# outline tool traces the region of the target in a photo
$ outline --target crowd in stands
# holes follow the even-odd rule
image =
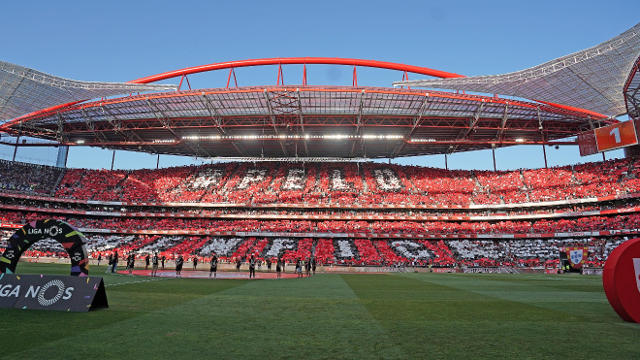
[[[181,255],[187,259],[199,258],[204,263],[215,254],[221,262],[234,263],[247,260],[252,256],[261,261],[282,259],[288,263],[294,263],[298,259],[307,259],[313,255],[319,265],[348,266],[410,266],[463,267],[471,266],[482,267],[504,266],[513,267],[543,267],[558,263],[560,251],[565,247],[587,247],[588,255],[585,265],[591,267],[602,267],[608,255],[614,248],[627,239],[627,237],[559,239],[489,240],[424,240],[402,239],[394,240],[303,238],[247,238],[195,236],[191,237],[171,236],[106,236],[88,234],[87,250],[92,258],[107,257],[115,251],[122,255],[134,254],[140,259],[149,254],[157,253],[172,261]],[[25,255],[34,256],[68,256],[60,243],[46,238],[32,245]],[[0,235],[0,247],[6,246],[6,240],[10,234],[5,232]]]
[[[520,218],[544,218],[537,215],[552,215],[556,218],[561,217],[576,217],[588,215],[583,213],[604,210],[617,209],[625,213],[636,212],[640,209],[640,194],[636,197],[597,201],[575,204],[562,204],[550,206],[503,208],[481,208],[459,209],[453,208],[445,209],[431,208],[411,209],[394,207],[382,209],[344,207],[340,208],[325,207],[321,208],[294,208],[272,207],[260,208],[249,206],[220,206],[216,203],[209,206],[188,206],[183,203],[147,206],[131,205],[117,205],[55,201],[45,197],[36,199],[22,197],[16,194],[4,194],[0,199],[0,208],[38,213],[46,214],[83,214],[87,211],[91,211],[92,216],[111,216],[116,213],[123,217],[159,217],[249,219],[305,219],[309,218],[318,219],[352,220],[359,219],[375,219],[380,218],[400,220],[439,220],[434,217],[441,217],[445,220],[461,220],[461,217],[472,217],[474,221],[479,221],[483,217],[511,217],[516,215]]]
[[[595,238],[569,239],[560,240],[556,239],[530,239],[523,241],[464,240],[446,242],[457,255],[457,263],[463,266],[514,266],[527,267],[544,266],[549,263],[558,264],[560,250],[565,247],[588,247],[588,255],[585,266],[602,267],[611,251],[628,238],[624,237],[614,237],[609,239]]]
[[[25,163],[7,161],[0,159],[0,192],[18,192],[42,195],[52,195],[53,190],[61,178],[64,172],[62,168]]]
[[[452,209],[473,205],[513,204],[640,193],[640,160],[620,159],[609,161],[546,169],[506,171],[467,171],[373,163],[322,163],[234,162],[153,170],[122,171],[69,169],[0,161],[0,192],[11,192],[0,202],[27,204],[37,207],[94,210],[91,206],[104,206],[104,211],[120,211],[119,206],[66,204],[37,200],[11,200],[14,192],[68,199],[100,201],[244,204],[247,208],[239,209],[226,208],[214,209],[182,208],[178,211],[206,215],[207,211],[222,214],[301,215],[351,214],[352,218],[343,220],[309,219],[257,219],[250,216],[235,220],[203,217],[199,218],[77,215],[0,209],[0,221],[18,224],[45,217],[60,219],[78,228],[111,230],[118,235],[97,235],[90,230],[88,248],[91,253],[106,256],[114,250],[124,253],[146,254],[158,251],[168,258],[181,254],[206,258],[215,253],[230,262],[253,255],[262,259],[284,258],[286,262],[314,255],[320,264],[352,265],[429,264],[437,266],[537,266],[557,257],[558,248],[571,241],[565,240],[535,240],[503,241],[481,240],[370,240],[367,234],[459,235],[472,234],[531,234],[612,230],[640,229],[640,213],[566,217],[557,219],[480,221],[442,220],[410,221],[401,219],[373,220],[364,217],[384,213],[376,210],[361,212],[347,210],[350,206],[397,205],[425,205],[452,208],[443,215],[468,215],[467,211]],[[354,239],[335,239],[310,237],[248,237],[244,238],[199,236],[194,231],[229,232],[277,233],[353,233]],[[589,247],[593,264],[602,264],[613,241],[575,239]],[[540,207],[535,208],[474,210],[486,214],[529,214],[553,212],[558,208]],[[274,208],[265,210],[255,206],[260,204],[329,205],[346,208],[337,212],[331,210]],[[66,254],[57,242],[50,240],[38,242],[30,251],[41,256]],[[622,200],[612,205],[594,204],[563,206],[562,211],[581,211],[617,208],[623,204]],[[144,230],[189,230],[188,235],[138,235],[130,232]],[[153,212],[178,212],[173,207],[152,206],[136,209]],[[394,215],[413,214],[412,210],[395,209]],[[437,215],[439,210],[432,210],[428,215]]]
[[[490,204],[512,204],[616,195],[640,191],[640,165],[638,160],[620,159],[601,162],[545,169],[488,172],[480,171],[446,170],[433,168],[374,163],[305,163],[285,162],[229,163],[150,170],[121,171],[73,169],[65,170],[45,166],[15,163],[4,161],[0,162],[0,190],[47,194],[54,193],[56,197],[85,200],[137,202],[210,202],[253,204],[293,203],[308,204],[329,204],[338,206],[380,204],[409,205],[428,205],[445,207]]]
[[[65,221],[75,227],[87,230],[105,229],[126,234],[130,231],[153,230],[175,230],[229,232],[257,232],[272,233],[285,232],[308,233],[349,233],[445,235],[450,234],[515,234],[573,232],[612,230],[631,230],[640,229],[640,212],[632,214],[605,216],[589,216],[574,218],[552,219],[543,219],[532,221],[423,221],[376,221],[353,220],[348,221],[332,220],[313,221],[309,220],[258,220],[254,219],[238,220],[159,218],[92,217],[55,215],[49,217]],[[29,220],[42,218],[41,214],[15,211],[0,211],[0,219],[15,224],[24,224]]]

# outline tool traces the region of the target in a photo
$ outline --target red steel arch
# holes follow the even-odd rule
[[[466,77],[463,75],[457,74],[423,67],[382,61],[345,58],[319,57],[289,57],[287,58],[275,58],[253,59],[215,63],[176,70],[149,76],[130,81],[130,83],[144,84],[181,76],[210,71],[243,67],[274,65],[291,65],[295,64],[300,65],[314,64],[333,65],[343,65],[369,67],[401,71],[425,75],[442,78],[453,78]]]

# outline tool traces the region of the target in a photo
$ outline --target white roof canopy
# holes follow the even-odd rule
[[[39,110],[66,103],[135,92],[176,90],[176,85],[154,84],[115,83],[109,82],[89,82],[73,80],[57,77],[28,68],[6,62],[0,61],[0,122]]]
[[[539,100],[587,109],[607,115],[618,115],[626,113],[624,98],[622,89],[635,60],[640,54],[640,23],[623,33],[594,47],[570,54],[528,69],[499,75],[477,76],[462,78],[414,80],[393,82],[395,86],[400,85],[418,87],[471,91],[520,97],[533,100]]]

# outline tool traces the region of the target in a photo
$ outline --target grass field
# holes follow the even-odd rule
[[[0,309],[1,355],[6,358],[55,359],[125,359],[200,359],[204,358],[285,359],[325,358],[330,359],[377,358],[424,359],[456,358],[471,359],[497,358],[640,359],[640,324],[623,323],[609,306],[602,289],[601,278],[596,276],[423,274],[403,273],[384,275],[348,274],[320,274],[310,279],[254,280],[153,279],[123,275],[103,275],[104,268],[91,267],[93,275],[105,277],[110,308],[86,313],[70,313]],[[69,266],[21,263],[18,268],[19,273],[68,273]]]

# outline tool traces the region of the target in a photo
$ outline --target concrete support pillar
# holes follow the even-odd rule
[[[494,171],[497,171],[496,161],[495,152],[495,147],[492,147],[492,153],[493,163],[493,167]]]
[[[20,137],[19,135],[16,139],[12,160],[13,161],[17,160],[16,159],[17,151]]]
[[[62,168],[66,168],[67,164],[69,148],[69,146],[59,146],[58,149],[57,159],[56,162],[56,166]]]

